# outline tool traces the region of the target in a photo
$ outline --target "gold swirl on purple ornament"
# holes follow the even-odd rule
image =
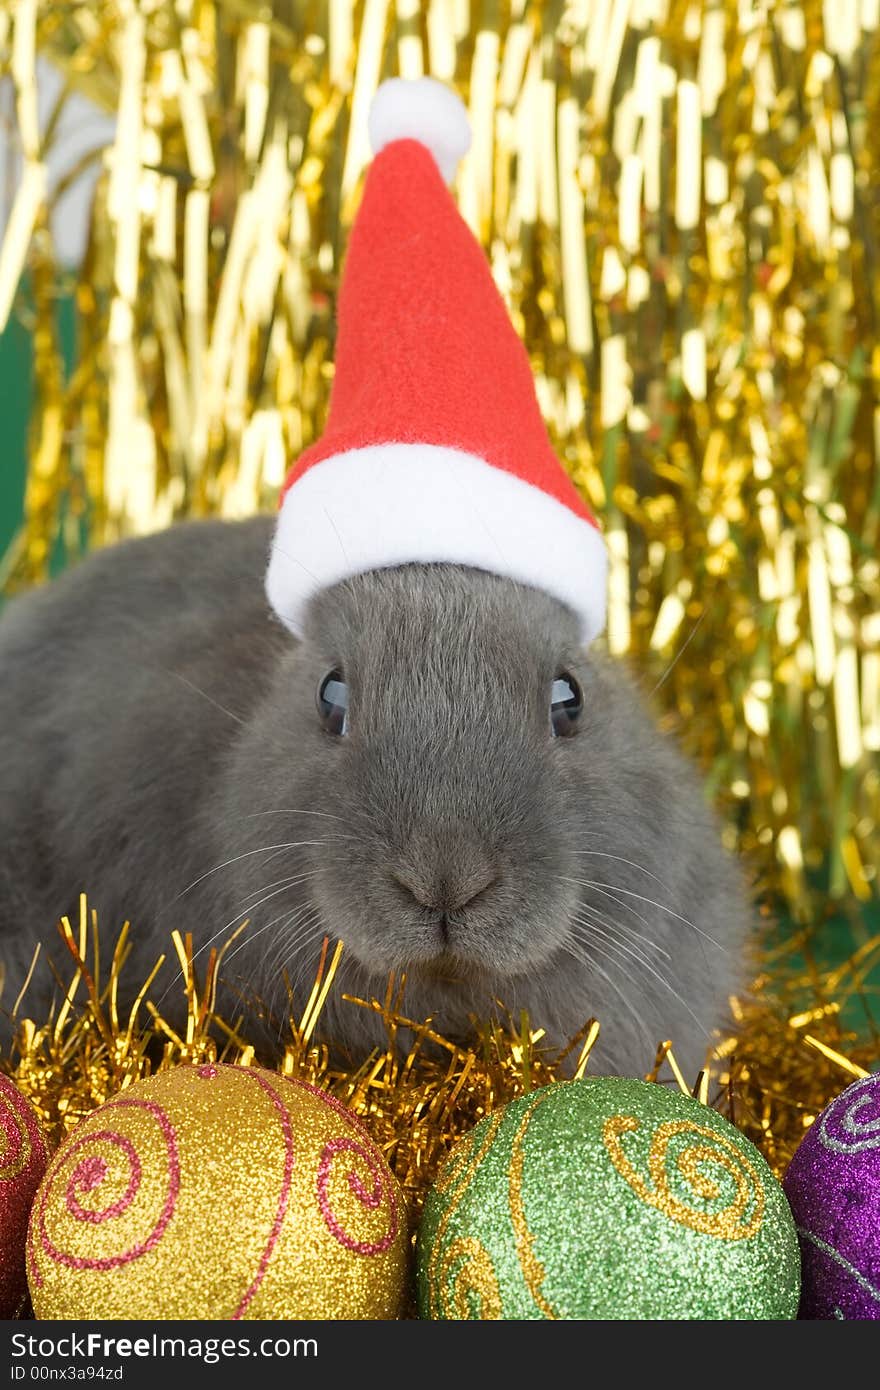
[[[28,1126],[28,1118],[24,1100],[19,1096],[13,1084],[4,1077],[0,1079],[0,1141],[2,1145],[0,1152],[0,1182],[12,1181],[22,1173],[31,1159],[33,1148]]]
[[[429,1312],[433,1319],[449,1316],[445,1291],[441,1295],[442,1271],[447,1269],[447,1259],[441,1257],[449,1224],[459,1204],[470,1186],[474,1176],[494,1140],[502,1122],[503,1114],[500,1109],[488,1120],[482,1140],[478,1145],[472,1135],[460,1143],[458,1150],[444,1168],[435,1183],[435,1191],[446,1195],[451,1193],[450,1200],[439,1221],[432,1245],[428,1265]],[[483,1297],[489,1285],[484,1281],[484,1288],[477,1287],[474,1291]],[[449,1247],[450,1251],[461,1244],[454,1240]],[[466,1274],[466,1264],[459,1273]],[[486,1261],[491,1265],[488,1255],[484,1252]],[[462,1286],[462,1299],[466,1289]]]
[[[613,1115],[606,1120],[603,1132],[604,1143],[616,1170],[638,1196],[669,1219],[696,1232],[731,1241],[746,1239],[756,1234],[762,1223],[765,1201],[761,1178],[746,1155],[729,1139],[710,1128],[688,1120],[671,1121],[660,1124],[651,1136],[647,1160],[650,1182],[634,1167],[623,1146],[622,1137],[639,1131],[640,1121],[631,1115]],[[670,1146],[675,1154],[674,1162],[679,1174],[696,1198],[708,1203],[723,1201],[719,1170],[733,1186],[732,1198],[722,1208],[704,1209],[688,1204],[673,1192],[669,1180]]]
[[[440,1300],[444,1319],[469,1320],[475,1317],[469,1302],[469,1296],[475,1296],[477,1303],[479,1320],[499,1320],[503,1317],[500,1291],[489,1253],[479,1241],[471,1237],[463,1237],[452,1241],[444,1252],[439,1270],[440,1288]]]
[[[544,1318],[554,1320],[558,1316],[544,1296],[542,1288],[546,1273],[543,1265],[534,1252],[532,1235],[529,1229],[524,1208],[522,1188],[523,1184],[524,1162],[523,1145],[527,1129],[536,1109],[546,1097],[547,1091],[536,1093],[525,1108],[513,1141],[512,1154],[508,1177],[508,1193],[510,1214],[515,1237],[518,1261],[526,1284],[534,1301]]]
[[[818,1123],[819,1140],[825,1148],[839,1153],[852,1154],[880,1147],[880,1076],[871,1075],[849,1086],[823,1113]]]
[[[76,1270],[111,1270],[132,1262],[157,1246],[174,1214],[180,1187],[180,1166],[176,1134],[166,1112],[153,1101],[123,1097],[103,1105],[100,1118],[105,1122],[113,1111],[137,1111],[158,1131],[163,1159],[163,1188],[157,1205],[154,1183],[143,1184],[143,1160],[131,1138],[106,1127],[94,1128],[64,1145],[48,1168],[30,1225],[28,1245],[29,1278],[39,1288],[43,1282],[37,1253],[52,1262]],[[108,1223],[120,1223],[113,1228],[120,1233],[119,1250],[97,1257],[88,1253],[88,1233]],[[75,1248],[63,1247],[58,1229],[49,1230],[47,1209],[59,1182],[64,1185],[61,1213]]]
[[[331,1235],[346,1249],[355,1254],[366,1256],[381,1254],[392,1245],[398,1234],[400,1218],[398,1199],[385,1164],[366,1129],[357,1117],[332,1095],[298,1078],[291,1083],[314,1096],[335,1113],[353,1133],[333,1138],[323,1146],[319,1160],[316,1181],[318,1205],[325,1224]],[[370,1175],[367,1183],[353,1166],[346,1170],[346,1182],[349,1190],[362,1209],[384,1213],[383,1232],[370,1240],[358,1239],[347,1230],[342,1217],[331,1201],[331,1186],[335,1165],[339,1156],[348,1155],[347,1164],[355,1160]]]

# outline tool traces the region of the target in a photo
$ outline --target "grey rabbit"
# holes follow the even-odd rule
[[[405,1011],[457,1039],[502,1004],[561,1044],[593,1014],[602,1022],[592,1071],[643,1074],[660,1039],[671,1038],[685,1073],[694,1078],[732,991],[741,987],[752,914],[741,870],[726,855],[694,770],[656,729],[623,667],[580,643],[577,619],[561,601],[527,585],[458,564],[404,564],[361,574],[325,589],[309,602],[303,640],[296,640],[268,609],[263,580],[273,521],[262,516],[245,522],[194,521],[96,553],[53,583],[10,602],[0,621],[0,948],[6,971],[3,1008],[10,1010],[39,941],[60,961],[55,922],[87,890],[108,944],[129,917],[136,950],[125,975],[135,990],[176,928],[192,932],[202,962],[246,917],[250,924],[226,956],[224,1008],[241,1010],[267,1054],[279,1046],[290,980],[301,991],[312,983],[323,936],[345,941],[340,973],[323,1018],[324,1036],[356,1057],[386,1035],[378,1015],[341,996],[383,997],[390,971],[406,973]],[[25,1012],[44,1017],[57,986],[44,962],[32,979]],[[170,1016],[180,1007],[180,983],[170,959],[152,993]]]

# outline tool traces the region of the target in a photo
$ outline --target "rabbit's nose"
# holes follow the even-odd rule
[[[392,869],[391,878],[421,906],[447,913],[458,911],[471,904],[500,880],[500,874],[494,866],[484,865],[470,872],[440,873],[424,876],[411,870]]]

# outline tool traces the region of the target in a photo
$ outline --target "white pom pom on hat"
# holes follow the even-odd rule
[[[424,77],[414,80],[394,78],[384,81],[376,92],[368,117],[368,130],[373,154],[377,155],[389,145],[398,140],[414,139],[431,152],[445,181],[452,183],[458,164],[470,148],[471,132],[466,108],[456,93],[435,79]]]

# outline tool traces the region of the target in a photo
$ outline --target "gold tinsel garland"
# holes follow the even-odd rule
[[[9,590],[44,578],[54,548],[98,544],[197,514],[239,515],[273,506],[287,461],[320,432],[332,381],[333,307],[340,262],[365,160],[365,109],[382,75],[431,73],[455,84],[469,103],[475,142],[458,179],[459,206],[487,249],[499,285],[530,351],[542,407],[565,464],[603,518],[611,560],[608,644],[656,685],[668,722],[699,758],[725,814],[727,842],[748,854],[800,924],[819,920],[829,891],[865,938],[861,908],[876,896],[880,841],[880,571],[878,162],[879,0],[836,8],[791,0],[576,0],[479,6],[464,0],[330,0],[319,6],[292,0],[109,0],[60,6],[43,0],[0,0],[0,70],[13,80],[24,173],[0,259],[0,320],[6,320],[22,267],[31,263],[36,384],[25,522],[0,569]],[[38,128],[34,63],[46,53],[68,84],[118,113],[116,143],[105,152],[87,254],[77,282],[79,364],[65,385],[54,317],[57,278],[48,228],[45,160],[61,107]]]
[[[325,941],[311,994],[305,1004],[290,996],[289,1024],[278,1069],[330,1090],[362,1117],[402,1183],[414,1215],[452,1144],[496,1106],[565,1075],[584,1074],[601,1022],[590,1019],[562,1053],[549,1052],[525,1016],[504,1026],[476,1023],[472,1045],[457,1045],[440,1036],[427,1021],[409,1019],[405,1012],[405,981],[390,981],[384,1000],[348,1000],[349,1006],[378,1009],[387,1029],[387,1046],[346,1067],[314,1037],[343,947]],[[129,932],[126,924],[102,973],[97,920],[83,896],[75,929],[65,917],[58,927],[72,960],[68,979],[59,978],[59,1003],[48,1019],[28,1016],[26,985],[15,1006],[16,1044],[2,1065],[36,1107],[50,1140],[58,1144],[81,1118],[137,1080],[174,1064],[225,1061],[246,1066],[255,1060],[254,1049],[213,1006],[226,947],[212,951],[203,979],[196,979],[192,941],[173,932],[169,945],[178,957],[187,1007],[184,1025],[175,1029],[149,998],[153,975],[143,982],[131,1009],[121,1014],[117,1001],[124,989]],[[786,943],[780,960],[771,960],[748,1000],[733,1001],[737,1034],[719,1039],[705,1070],[696,1079],[682,1076],[669,1040],[661,1041],[654,1059],[646,1058],[646,1078],[679,1085],[722,1111],[754,1141],[779,1176],[816,1114],[853,1079],[880,1065],[880,1036],[859,1040],[840,1023],[840,1007],[863,989],[865,975],[880,958],[880,934],[832,973],[793,961],[801,942]],[[406,1048],[397,1046],[400,1029],[415,1039]],[[46,966],[36,957],[31,973]]]

